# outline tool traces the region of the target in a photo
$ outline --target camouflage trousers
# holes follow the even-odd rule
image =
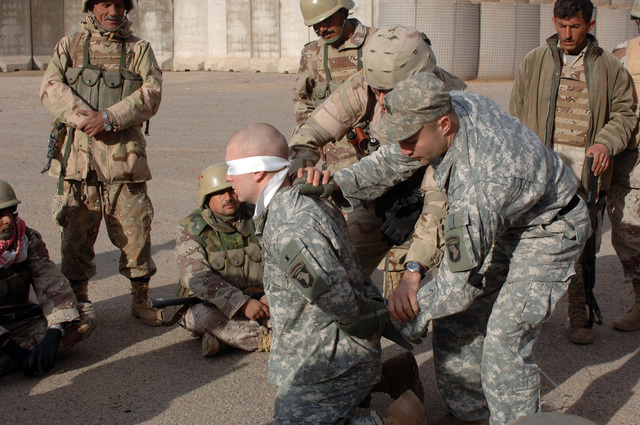
[[[80,320],[64,324],[64,335],[61,339],[58,351],[58,357],[62,357],[71,353],[76,344],[88,338],[96,328],[97,324],[97,316],[93,309],[93,305],[89,303],[79,303],[78,310],[80,314]],[[48,322],[42,317],[23,320],[14,324],[2,325],[9,330],[11,339],[21,346],[30,350],[34,350],[43,339],[48,328]],[[0,375],[12,370],[18,369],[18,365],[6,354],[0,352]]]
[[[584,213],[584,205],[573,215],[567,221],[557,220],[550,224],[533,228],[524,233],[519,230],[496,241],[480,272],[484,275],[484,286],[482,292],[467,309],[458,308],[448,316],[433,310],[432,297],[440,291],[433,281],[427,282],[417,293],[420,311],[415,320],[405,325],[410,335],[420,337],[426,332],[429,321],[433,319],[433,349],[438,385],[449,412],[460,419],[469,421],[486,419],[490,410],[490,425],[505,425],[521,416],[537,413],[540,408],[540,392],[539,369],[534,360],[532,349],[544,322],[549,319],[558,301],[565,293],[574,271],[574,266],[588,234],[588,219]],[[458,294],[455,289],[448,288],[447,306],[459,305]],[[440,275],[452,272],[441,269]],[[446,275],[440,284],[447,285]]]
[[[151,277],[156,271],[156,266],[151,257],[151,248],[150,233],[154,210],[147,193],[146,183],[112,184],[98,182],[95,172],[90,172],[84,181],[63,181],[62,195],[56,195],[53,202],[52,211],[55,220],[62,227],[61,244],[62,263],[61,270],[67,278],[80,281],[89,279],[96,274],[96,268],[93,262],[95,255],[94,247],[103,215],[110,240],[120,250],[119,273],[130,279],[134,278]]]
[[[275,402],[273,425],[309,424],[310,425],[323,424],[378,425],[384,425],[377,413],[372,411],[369,416],[352,416],[358,406],[372,390],[374,384],[365,384],[371,381],[371,371],[374,369],[369,363],[356,365],[341,375],[326,382],[304,385],[281,385],[278,390]]]
[[[386,266],[385,256],[389,253],[389,257],[388,272],[404,272],[404,264],[408,249],[411,242],[411,237],[401,246],[397,247],[390,247],[387,243],[382,240],[380,229],[382,225],[382,219],[376,215],[373,208],[358,208],[348,214],[347,219],[348,229],[357,251],[362,266],[368,274],[372,274],[376,267],[384,271]]]
[[[261,339],[261,334],[260,330],[261,326],[271,327],[269,321],[262,321],[258,322],[244,318],[236,317],[230,319],[225,316],[219,309],[206,306],[202,304],[196,304],[186,312],[180,323],[184,328],[191,331],[200,336],[207,332],[226,344],[247,351],[255,351],[259,346]]]
[[[611,234],[611,240],[614,248],[622,265],[626,279],[635,283],[640,284],[640,189],[611,184],[607,199],[607,208],[612,227]]]

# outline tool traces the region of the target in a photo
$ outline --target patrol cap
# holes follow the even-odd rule
[[[305,26],[312,26],[326,19],[331,16],[339,10],[343,8],[349,10],[355,6],[355,2],[352,0],[300,0],[300,7],[304,20]]]
[[[92,6],[99,2],[99,0],[84,0],[83,2],[83,6],[82,11],[85,13],[92,12],[89,9],[90,4],[93,2]],[[134,7],[132,0],[123,0],[125,7],[126,10],[129,11],[133,9]]]
[[[629,18],[632,20],[636,18],[640,18],[640,0],[635,0],[630,13],[631,17]]]
[[[217,163],[205,168],[201,173],[198,180],[198,199],[200,208],[204,206],[207,196],[216,192],[224,190],[232,187],[232,183],[225,181],[228,168],[226,163]]]
[[[396,84],[410,76],[420,72],[432,72],[436,65],[436,59],[427,38],[415,28],[398,25],[380,27],[365,46],[363,57],[363,63],[365,79],[372,88],[380,90],[392,90]]]
[[[12,187],[9,183],[4,180],[0,179],[0,209],[4,209],[18,205],[21,201],[17,198],[15,193]]]
[[[384,104],[386,111],[375,129],[380,138],[387,142],[398,142],[408,139],[419,131],[425,124],[436,120],[444,115],[452,109],[451,97],[444,83],[432,73],[423,72],[412,76],[398,83],[393,91],[384,97]]]

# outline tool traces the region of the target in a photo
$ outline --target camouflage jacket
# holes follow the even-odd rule
[[[4,279],[14,272],[23,272],[27,280],[24,288],[12,288],[13,291],[26,291],[24,298],[28,299],[29,286],[34,290],[37,303],[42,309],[48,325],[57,324],[73,321],[80,318],[77,308],[77,301],[68,281],[53,261],[49,259],[49,254],[40,234],[36,231],[27,227],[26,232],[28,243],[27,257],[25,261],[0,270],[0,292],[5,292],[5,288],[1,288],[4,284]],[[8,330],[0,326],[0,336],[7,334]]]
[[[294,110],[297,123],[302,125],[316,107],[314,90],[324,91],[327,81],[341,82],[362,68],[362,49],[369,36],[375,32],[374,28],[366,27],[356,19],[350,19],[356,28],[352,37],[340,45],[327,44],[322,38],[306,44],[301,53],[300,66],[294,88]],[[326,75],[324,52],[325,46],[328,46],[326,64],[329,70],[329,80]]]
[[[269,362],[269,381],[277,385],[289,384],[294,385],[323,382],[338,376],[357,364],[368,363],[372,364],[371,375],[362,378],[361,385],[373,384],[378,381],[381,371],[381,356],[380,335],[373,335],[366,339],[353,338],[343,333],[336,325],[337,321],[345,325],[352,323],[359,317],[360,311],[355,298],[356,293],[372,298],[380,299],[380,294],[369,277],[361,267],[341,213],[330,201],[299,195],[299,186],[280,188],[263,213],[258,228],[264,251],[265,264],[264,287],[268,298],[273,326],[273,339]],[[301,289],[282,265],[284,248],[291,240],[306,247],[301,252],[322,281],[327,284],[327,289],[312,300],[302,293]]]
[[[151,176],[147,162],[146,141],[142,133],[142,124],[156,114],[161,100],[162,74],[149,43],[132,35],[130,22],[126,21],[118,32],[100,32],[91,16],[86,21],[82,23],[82,31],[79,37],[73,35],[64,37],[56,46],[51,60],[44,75],[40,90],[41,102],[55,118],[67,124],[67,132],[73,136],[71,140],[68,135],[61,139],[49,173],[57,178],[64,168],[64,178],[70,180],[83,180],[89,170],[95,169],[101,182],[140,182],[149,180]],[[121,42],[125,42],[126,49],[125,68],[141,77],[141,87],[106,109],[115,131],[112,137],[106,141],[98,141],[75,129],[86,118],[77,111],[95,109],[90,106],[91,100],[81,98],[71,86],[68,70],[83,68],[83,48],[87,35],[91,34],[89,49],[92,65],[106,71],[118,71],[120,66]],[[85,76],[86,83],[96,85],[96,81]],[[68,148],[68,160],[63,159]]]
[[[491,262],[484,263],[494,245],[511,251],[508,279],[557,282],[564,282],[574,274],[573,263],[566,258],[571,252],[562,252],[563,247],[542,245],[551,223],[565,229],[567,238],[584,242],[590,231],[587,209],[581,201],[564,220],[557,220],[558,213],[576,196],[577,184],[576,179],[557,154],[544,146],[533,132],[485,96],[452,91],[452,102],[460,124],[454,139],[445,155],[432,163],[435,181],[446,193],[450,208],[444,227],[445,258],[436,277],[422,289],[428,292],[428,312],[420,317],[429,320],[465,310],[481,291],[471,278],[484,274]],[[363,200],[374,198],[398,181],[411,175],[413,171],[397,145],[388,145],[349,168],[338,172],[335,177],[348,200],[356,205]]]
[[[262,291],[262,274],[263,264],[261,251],[254,233],[252,221],[253,209],[243,203],[238,222],[232,226],[212,214],[209,208],[197,209],[178,225],[176,236],[176,253],[181,287],[183,296],[192,295],[212,303],[230,319],[250,297],[244,294],[243,290],[248,293]]]

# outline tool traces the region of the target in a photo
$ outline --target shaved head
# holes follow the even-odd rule
[[[232,159],[236,159],[254,156],[275,156],[287,159],[289,154],[289,149],[287,141],[283,134],[274,127],[265,123],[257,123],[244,128],[235,133],[230,139],[227,145],[227,156],[231,150],[234,154]]]

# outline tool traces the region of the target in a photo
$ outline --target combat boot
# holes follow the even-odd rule
[[[270,352],[272,339],[272,330],[264,326],[260,326],[260,336],[261,338],[257,348],[256,347],[255,351],[260,352]]]
[[[91,303],[88,296],[88,280],[80,280],[68,279],[71,287],[77,299],[78,303]]]
[[[424,392],[419,373],[418,365],[414,356],[411,352],[407,352],[397,355],[385,361],[382,366],[382,374],[380,382],[373,387],[372,392],[383,392],[388,394],[394,399],[398,399],[406,390],[411,390],[420,401],[424,403]]]
[[[151,307],[148,302],[149,286],[148,287],[149,278],[138,278],[136,279],[131,279],[132,291],[132,297],[131,312],[133,317],[139,318],[144,325],[153,327],[162,325],[163,317],[163,312]]]
[[[227,348],[228,346],[217,338],[207,332],[205,332],[202,337],[202,356],[207,357],[212,357]]]
[[[612,322],[612,326],[616,329],[626,331],[632,331],[640,329],[640,282],[634,282],[633,285],[636,296],[635,299],[635,305],[626,313],[616,319]]]
[[[583,285],[572,285],[570,284],[567,291],[569,308],[569,322],[570,320],[569,335],[570,341],[576,344],[589,344],[593,342],[594,336],[592,328],[585,328],[588,318],[587,314],[586,299]]]
[[[415,394],[409,390],[404,393],[379,415],[382,420],[384,425],[427,425],[427,421],[424,409],[422,404]]]

